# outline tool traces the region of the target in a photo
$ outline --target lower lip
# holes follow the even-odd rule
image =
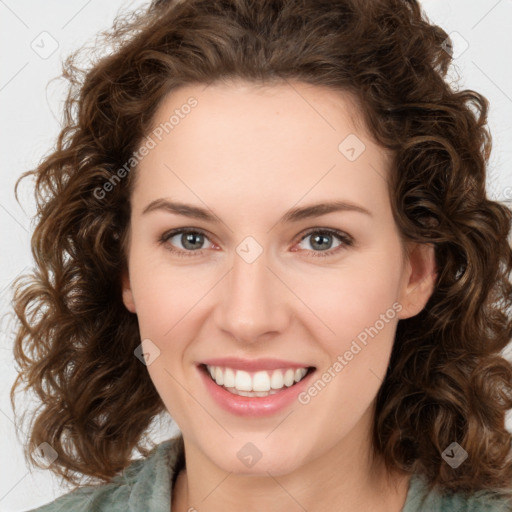
[[[207,389],[217,404],[225,410],[233,414],[252,417],[269,416],[278,412],[290,405],[296,400],[298,395],[308,387],[309,383],[315,372],[311,372],[299,382],[272,395],[264,397],[248,397],[236,395],[228,391],[221,386],[217,385],[211,378],[204,367],[198,367],[199,372],[204,383]]]

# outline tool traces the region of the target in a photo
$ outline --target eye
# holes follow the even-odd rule
[[[166,244],[171,252],[179,256],[194,256],[201,255],[205,249],[204,245],[209,239],[205,232],[199,229],[191,228],[180,228],[164,233],[158,241],[162,244]],[[299,245],[304,243],[310,237],[309,245],[314,248],[306,251],[310,251],[314,257],[326,257],[338,252],[345,248],[353,245],[353,239],[345,233],[334,229],[323,229],[315,228],[302,235],[299,242]],[[338,239],[339,243],[333,248],[333,239]],[[215,245],[210,241],[210,247]],[[297,251],[295,248],[291,251]]]
[[[202,230],[187,228],[181,228],[163,234],[159,241],[163,244],[165,243],[169,245],[169,250],[179,256],[194,256],[202,253],[205,240],[210,240]]]
[[[327,257],[344,249],[345,247],[353,245],[353,239],[348,235],[340,231],[331,229],[320,229],[316,228],[309,231],[299,240],[301,244],[309,238],[310,240],[309,245],[313,248],[312,255],[316,257]],[[333,248],[333,238],[336,238],[341,242]]]

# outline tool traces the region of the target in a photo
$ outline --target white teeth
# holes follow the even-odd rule
[[[222,369],[219,367],[218,366],[215,370],[215,381],[216,381],[218,385],[223,385],[223,381],[224,381]]]
[[[274,394],[274,390],[279,390],[291,386],[295,383],[300,381],[307,374],[307,368],[287,369],[279,369],[271,371],[258,371],[252,374],[246,371],[222,367],[207,365],[207,369],[212,378],[217,384],[244,396],[266,396],[269,394]]]
[[[261,392],[265,391],[269,391],[271,387],[270,382],[269,374],[265,371],[259,371],[254,374],[253,378],[253,382],[252,386],[254,391],[258,391]]]
[[[288,387],[294,384],[295,371],[292,369],[288,369],[285,374],[284,377],[284,384]]]
[[[235,387],[235,373],[232,369],[228,368],[226,368],[224,372],[224,386],[227,387]]]
[[[235,378],[235,385],[234,387],[240,391],[253,391],[252,382],[251,377],[249,373],[241,370],[237,370]],[[219,370],[221,368],[216,368]]]
[[[271,388],[274,389],[280,389],[284,387],[284,380],[283,373],[280,371],[275,371],[272,373],[271,382]]]

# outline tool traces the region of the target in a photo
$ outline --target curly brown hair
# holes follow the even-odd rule
[[[488,100],[474,90],[456,90],[446,79],[451,61],[446,32],[429,21],[416,0],[159,0],[129,15],[118,15],[111,31],[104,33],[99,46],[111,49],[85,71],[77,65],[81,51],[65,60],[63,76],[69,81],[63,127],[53,152],[20,178],[33,174],[38,215],[31,246],[36,265],[34,272],[15,281],[14,304],[19,323],[13,351],[20,370],[10,396],[14,407],[16,389],[21,385],[36,392],[41,405],[32,417],[25,455],[30,463],[38,464],[31,451],[45,441],[59,453],[50,469],[73,484],[84,479],[106,482],[129,464],[134,449],[147,456],[147,429],[165,408],[149,376],[133,353],[140,341],[137,317],[123,306],[120,277],[126,269],[126,237],[136,165],[120,180],[119,168],[131,160],[150,129],[153,116],[167,93],[183,85],[239,78],[252,83],[276,84],[291,79],[355,94],[362,116],[377,143],[393,152],[393,165],[388,183],[394,217],[404,240],[434,244],[438,272],[435,289],[422,313],[399,322],[387,375],[377,397],[373,445],[389,467],[425,474],[430,485],[447,491],[508,490],[512,483],[511,434],[506,428],[505,413],[512,408],[512,364],[501,355],[512,336],[510,271],[512,267],[512,252],[508,240],[512,215],[507,207],[487,197],[485,182],[492,141],[487,126]],[[469,460],[455,470],[442,461],[441,452],[456,439],[469,454]],[[103,194],[106,181],[113,185]]]

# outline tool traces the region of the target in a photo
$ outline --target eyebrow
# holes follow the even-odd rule
[[[372,213],[364,207],[345,201],[338,200],[320,203],[302,207],[293,208],[286,212],[279,221],[279,223],[296,222],[309,218],[316,217],[339,211],[352,211],[362,213],[371,217]],[[142,214],[143,215],[153,211],[161,210],[199,220],[218,223],[219,219],[207,209],[183,203],[160,198],[155,200],[150,203],[143,209]]]

